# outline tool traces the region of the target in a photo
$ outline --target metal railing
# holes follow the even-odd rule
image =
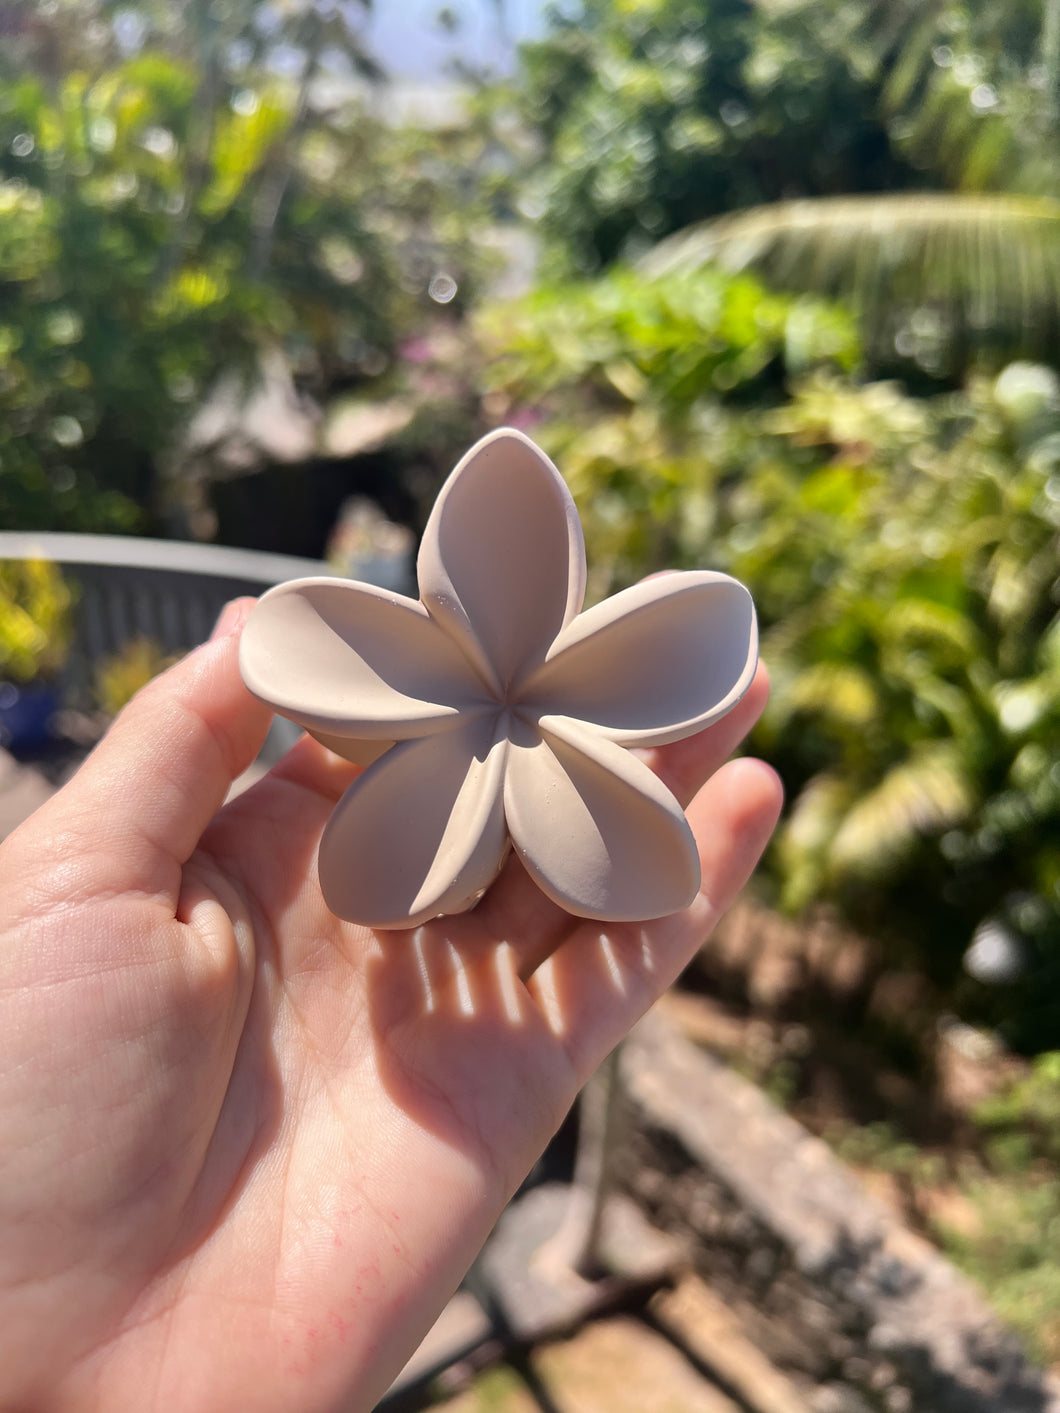
[[[243,595],[257,596],[276,584],[302,577],[336,573],[325,561],[197,543],[85,534],[0,532],[0,560],[46,559],[58,567],[75,592],[73,641],[61,677],[66,704],[91,708],[97,668],[136,639],[147,639],[166,654],[181,653],[206,640],[224,604]],[[352,560],[348,576],[402,592],[414,592],[407,556],[369,555]],[[262,759],[276,759],[301,732],[290,723],[276,717]]]
[[[258,595],[275,584],[298,577],[331,573],[327,565],[318,561],[201,544],[98,535],[0,532],[0,560],[43,558],[55,563],[76,589],[75,636],[68,676],[79,685],[100,661],[121,651],[133,639],[145,637],[167,652],[183,651],[205,640],[225,602],[244,594]]]

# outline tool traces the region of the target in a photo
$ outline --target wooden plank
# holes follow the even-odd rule
[[[590,1323],[570,1339],[538,1347],[530,1355],[530,1366],[557,1413],[742,1413],[734,1402],[702,1376],[667,1339],[640,1321],[630,1317],[616,1317]]]
[[[756,1413],[812,1413],[812,1408],[798,1387],[784,1374],[749,1340],[738,1320],[709,1287],[696,1276],[688,1275],[675,1288],[657,1293],[649,1303],[649,1311],[661,1328],[711,1371]]]

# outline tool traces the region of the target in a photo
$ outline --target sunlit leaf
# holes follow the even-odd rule
[[[255,106],[244,112],[232,111],[222,114],[218,121],[211,150],[212,177],[201,198],[201,210],[209,217],[218,217],[236,200],[251,175],[259,169],[279,137],[289,128],[293,115],[289,105],[276,90],[259,95]]]
[[[907,760],[889,770],[880,783],[861,796],[845,816],[833,839],[829,860],[832,871],[870,877],[884,873],[900,858],[912,850],[922,837],[939,833],[967,818],[975,803],[975,790],[959,751],[947,744],[921,748]]]
[[[864,728],[878,718],[880,703],[877,687],[870,674],[851,664],[819,661],[799,673],[788,689],[787,702],[794,711],[810,711],[844,728]]]

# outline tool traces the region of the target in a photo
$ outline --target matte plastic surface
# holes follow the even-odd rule
[[[569,491],[550,460],[522,433],[504,428],[485,437],[462,459],[437,498],[417,559],[421,602],[370,585],[320,578],[288,582],[266,593],[250,615],[241,643],[241,669],[249,690],[347,759],[366,766],[337,805],[320,843],[319,870],[324,899],[340,917],[382,929],[406,928],[472,906],[497,875],[511,843],[543,892],[576,915],[606,920],[648,920],[690,904],[700,884],[698,854],[681,807],[650,770],[625,748],[668,743],[703,729],[731,709],[750,686],[757,661],[757,628],[751,596],[736,580],[709,570],[667,575],[637,585],[579,615],[586,581],[581,527]]]

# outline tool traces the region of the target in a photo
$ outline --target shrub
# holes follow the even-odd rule
[[[72,596],[58,569],[44,559],[21,561],[0,561],[0,679],[23,685],[38,677],[54,675],[63,665],[70,642]]]
[[[966,1015],[1004,1020],[1010,1040],[1032,1049],[1050,1042],[1060,1011],[1060,856],[1060,626],[1057,567],[1060,520],[1060,380],[1047,368],[1022,363],[952,393],[917,399],[893,383],[858,384],[849,374],[857,354],[849,324],[835,308],[770,294],[753,281],[709,271],[646,282],[620,270],[595,283],[541,292],[513,309],[495,312],[481,331],[495,398],[503,397],[508,414],[540,419],[537,433],[562,467],[583,512],[597,596],[660,567],[710,565],[738,574],[756,594],[774,697],[755,744],[782,772],[791,802],[767,866],[782,904],[794,911],[823,898],[930,975]],[[1023,965],[1023,977],[995,994],[962,975],[961,958],[983,924],[1011,933]]]

